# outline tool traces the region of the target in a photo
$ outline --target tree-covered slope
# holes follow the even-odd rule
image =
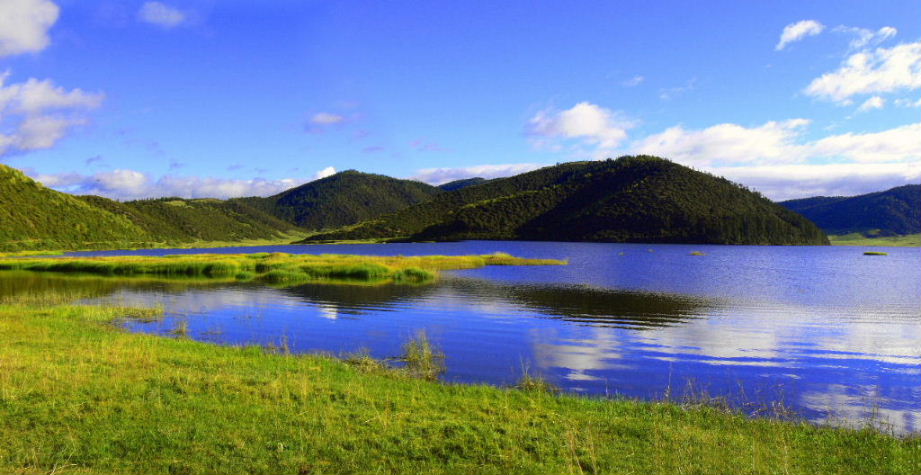
[[[780,204],[809,218],[830,234],[841,234],[858,233],[888,236],[921,233],[921,185],[905,185],[885,191],[849,197],[817,197],[786,201]]]
[[[353,224],[400,210],[412,205],[425,201],[442,192],[439,188],[415,181],[399,179],[349,170],[297,187],[267,198],[243,198],[238,201],[272,214],[278,218],[310,230],[330,229]]]
[[[159,241],[172,242],[215,241],[235,241],[251,239],[267,239],[276,238],[299,230],[296,226],[281,220],[240,200],[196,199],[165,198],[120,202],[96,196],[83,196],[82,199],[98,207],[127,218]]]
[[[564,240],[575,241],[712,243],[725,244],[828,244],[827,237],[818,227],[798,214],[776,204],[758,194],[724,179],[690,169],[660,158],[642,156],[603,161],[567,163],[442,194],[429,201],[379,219],[346,229],[317,236],[312,239],[358,239],[402,236],[412,240],[495,239]]]
[[[29,249],[51,249],[80,247],[105,242],[142,242],[151,240],[151,235],[126,218],[96,207],[73,196],[47,188],[15,169],[0,164],[0,249],[6,250]]]
[[[471,186],[478,185],[484,183],[489,180],[479,177],[469,178],[456,180],[446,183],[440,185],[437,187],[445,191],[454,191]]]

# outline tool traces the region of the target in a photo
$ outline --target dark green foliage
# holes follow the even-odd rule
[[[885,191],[849,197],[817,197],[786,201],[780,204],[809,218],[829,234],[838,234],[861,233],[865,235],[886,236],[921,233],[921,185],[905,185]]]
[[[657,157],[637,156],[604,161],[567,163],[442,194],[426,202],[357,226],[319,235],[313,239],[360,239],[398,237],[416,240],[503,239],[632,242],[743,244],[828,244],[827,237],[816,225],[801,216],[729,180],[693,170]]]
[[[270,213],[283,220],[310,230],[330,229],[353,224],[396,211],[426,200],[437,194],[442,193],[440,189],[417,181],[403,180],[349,170],[306,184],[267,198],[252,197],[235,200]]]
[[[471,186],[478,185],[487,182],[488,180],[484,178],[478,177],[473,178],[461,179],[442,184],[437,187],[445,191],[454,191]]]

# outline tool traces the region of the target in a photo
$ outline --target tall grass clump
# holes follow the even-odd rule
[[[404,352],[400,358],[404,363],[406,372],[412,377],[433,381],[437,380],[441,374],[445,372],[446,368],[445,363],[445,354],[433,346],[426,332],[423,330],[418,332],[416,336],[405,344],[403,348]]]

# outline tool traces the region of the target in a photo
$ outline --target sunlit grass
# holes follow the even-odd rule
[[[154,276],[168,278],[201,278],[246,281],[254,280],[270,284],[285,285],[314,281],[423,283],[436,279],[438,271],[477,268],[489,265],[545,265],[566,264],[562,261],[543,259],[524,259],[504,254],[461,256],[364,256],[328,254],[324,255],[297,255],[281,253],[259,253],[255,254],[213,254],[177,255],[161,257],[129,256],[0,259],[0,270],[17,270],[88,274],[125,277],[138,276]]]
[[[161,310],[59,305],[77,295],[51,289],[0,305],[0,473],[666,473],[920,473],[921,439],[900,439],[871,430],[821,428],[805,423],[750,418],[706,405],[593,399],[559,394],[544,380],[531,376],[521,382],[521,390],[472,385],[448,385],[432,381],[449,362],[425,334],[406,344],[397,369],[362,354],[343,360],[323,356],[291,355],[284,341],[272,348],[218,346],[187,339],[188,325],[168,337],[125,332],[112,322],[128,319],[156,320]]]
[[[877,237],[867,237],[859,233],[854,233],[846,235],[830,235],[829,238],[832,245],[868,246],[891,247],[916,247],[921,246],[921,234],[914,234],[897,236]]]
[[[322,356],[296,356],[273,348],[217,346],[190,340],[124,332],[110,322],[125,318],[149,318],[156,312],[107,307],[0,305],[0,473],[717,473],[918,473],[921,468],[921,440],[894,438],[875,431],[820,428],[804,423],[749,418],[711,407],[618,400],[601,400],[556,394],[536,377],[523,391],[474,385],[447,385],[412,377],[405,369],[392,370],[368,357],[344,361]],[[436,360],[437,350],[427,338],[408,345],[406,355],[416,354],[422,362]]]

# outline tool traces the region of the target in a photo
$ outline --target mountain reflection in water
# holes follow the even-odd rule
[[[281,289],[249,284],[211,284],[199,282],[163,282],[0,272],[0,301],[55,292],[81,298],[87,302],[126,305],[162,305],[167,315],[162,321],[124,323],[132,331],[168,334],[183,320],[191,338],[224,344],[286,345],[294,352],[348,353],[365,350],[378,359],[398,355],[406,341],[423,329],[447,355],[446,381],[514,385],[526,369],[571,392],[659,399],[668,392],[679,398],[692,386],[695,395],[723,396],[742,408],[780,403],[813,420],[861,423],[871,416],[883,417],[898,432],[918,431],[921,423],[921,290],[916,251],[892,252],[889,260],[861,260],[859,253],[834,249],[755,248],[714,247],[706,249],[708,257],[688,257],[688,248],[659,247],[654,254],[644,248],[625,259],[604,245],[513,243],[522,254],[540,255],[558,247],[581,252],[564,268],[491,268],[445,274],[436,284],[423,286],[354,286],[313,284]],[[402,248],[380,247],[388,252],[402,252]]]

